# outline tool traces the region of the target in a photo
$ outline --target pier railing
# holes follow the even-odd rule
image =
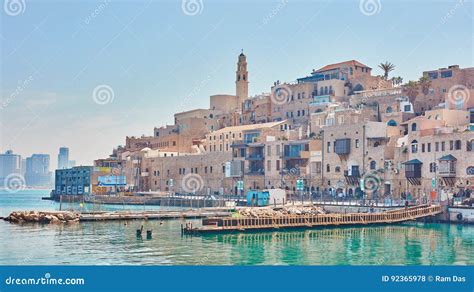
[[[228,217],[209,220],[209,224],[196,229],[194,231],[242,230],[251,229],[273,229],[293,227],[305,227],[324,226],[331,225],[335,226],[340,225],[355,225],[374,224],[393,223],[407,221],[434,215],[438,214],[442,212],[442,207],[437,205],[433,206],[422,205],[405,209],[401,209],[378,213],[358,213],[336,214],[304,215],[286,215],[271,217],[267,216],[263,217],[248,217],[236,218]],[[186,230],[191,232],[194,230]]]

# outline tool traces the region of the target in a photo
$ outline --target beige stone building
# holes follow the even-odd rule
[[[462,85],[469,93],[471,97],[474,89],[474,68],[462,68],[458,65],[452,65],[445,68],[441,68],[423,72],[423,76],[429,78],[429,83],[426,88],[419,86],[418,90],[418,94],[415,100],[414,105],[416,113],[422,113],[425,111],[433,109],[439,106],[443,106],[447,101],[447,107],[454,109],[467,109],[473,106],[471,98],[463,99],[459,100],[459,102],[453,101],[453,96],[449,94],[457,87]]]
[[[410,120],[405,124],[407,135],[399,140],[395,159],[400,163],[399,167],[402,171],[400,188],[415,197],[430,196],[432,191],[437,191],[432,200],[466,189],[473,189],[474,185],[474,161],[473,148],[474,132],[469,130],[469,111],[439,109],[426,112],[424,116],[419,116]]]

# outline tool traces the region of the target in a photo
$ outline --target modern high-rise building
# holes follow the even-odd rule
[[[4,154],[0,154],[0,183],[4,183],[3,182],[8,176],[12,174],[16,174],[20,175],[21,173],[21,156],[17,154],[14,154],[12,150],[7,150]]]
[[[65,169],[69,168],[69,148],[65,147],[60,147],[58,157],[58,169]]]
[[[50,167],[50,154],[34,154],[26,159],[26,167],[25,178],[27,186],[38,187],[44,187],[51,185],[52,172],[51,174],[49,167]]]

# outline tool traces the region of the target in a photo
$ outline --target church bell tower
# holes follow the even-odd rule
[[[243,49],[242,51],[238,58],[237,68],[236,75],[236,96],[237,96],[239,100],[239,104],[242,104],[248,97],[248,77],[247,64],[246,57],[243,52]]]

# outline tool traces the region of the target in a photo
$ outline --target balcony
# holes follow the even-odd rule
[[[456,162],[457,160],[453,155],[449,154],[444,156],[439,159],[439,167],[438,172],[441,177],[445,177],[447,178],[452,177],[456,177]]]
[[[344,139],[336,139],[334,143],[334,152],[339,155],[348,155],[350,152],[350,139],[346,138]]]
[[[419,185],[420,184],[421,172],[422,163],[421,161],[417,159],[413,159],[404,163],[405,167],[405,176],[410,183],[413,184]]]
[[[252,161],[262,160],[264,159],[264,155],[259,153],[254,153],[256,154],[251,154],[246,156],[246,160],[254,160]]]
[[[353,167],[349,170],[344,171],[344,176],[349,177],[353,177],[358,178],[360,177],[360,173],[359,168],[358,166],[351,166]]]

